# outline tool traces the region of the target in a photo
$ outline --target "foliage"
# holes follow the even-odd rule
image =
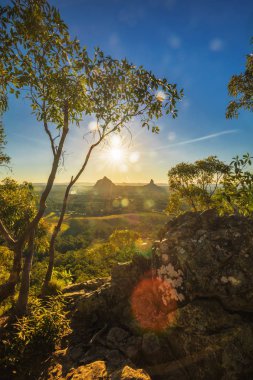
[[[13,253],[10,249],[5,246],[0,246],[0,284],[4,283],[7,280],[9,276],[9,272],[11,268],[12,264]],[[9,299],[2,302],[1,301],[0,310],[0,316],[6,312],[6,311],[12,307],[12,300]]]
[[[35,256],[33,266],[33,270],[31,274],[31,280],[30,284],[31,288],[31,294],[38,296],[41,292],[41,290],[47,267],[46,255],[39,262],[37,256]],[[60,268],[56,268],[53,272],[52,282],[50,286],[50,292],[46,295],[53,295],[61,293],[62,289],[68,285],[72,283],[72,275],[71,271],[66,269],[62,265]],[[73,260],[72,264],[73,268],[75,266],[75,262]]]
[[[45,0],[25,0],[13,2],[13,6],[0,7],[0,18],[2,27],[0,29],[1,64],[0,69],[4,75],[2,83],[2,95],[9,91],[19,97],[21,88],[28,87],[32,90],[27,95],[31,101],[31,106],[38,120],[42,120],[46,117],[47,121],[55,123],[61,128],[63,124],[63,111],[67,103],[69,119],[72,123],[79,123],[83,112],[95,114],[102,133],[113,125],[116,130],[124,126],[135,116],[141,116],[142,127],[149,127],[152,119],[161,117],[164,113],[177,117],[176,102],[181,99],[183,92],[178,92],[175,84],[170,84],[165,78],[157,79],[153,74],[142,67],[136,67],[125,59],[120,61],[104,55],[100,49],[96,49],[93,58],[89,57],[86,49],[81,47],[77,39],[71,40],[68,28],[61,18],[59,12]],[[152,131],[157,133],[159,128],[153,124]],[[163,98],[157,96],[159,91],[163,91]]]
[[[37,197],[34,192],[32,184],[25,182],[20,184],[16,181],[7,177],[0,184],[0,218],[4,223],[5,225],[15,238],[18,238],[22,233],[34,216],[37,209]],[[37,254],[42,254],[47,250],[48,244],[48,231],[49,227],[47,223],[44,219],[41,219],[36,232],[35,244]]]
[[[59,236],[57,246],[55,268],[53,274],[53,284],[58,292],[73,281],[78,282],[97,277],[106,276],[110,275],[111,266],[115,265],[117,262],[130,260],[133,254],[147,254],[147,250],[150,250],[149,242],[157,237],[157,233],[162,227],[166,220],[166,214],[146,213],[131,215],[116,215],[108,217],[101,217],[97,219],[73,218],[68,218],[67,223],[68,229]],[[37,248],[33,262],[33,269],[31,273],[31,295],[40,295],[43,280],[47,269],[47,255],[43,248],[44,243],[48,245],[47,236],[40,237],[36,245]],[[7,256],[3,253],[0,260],[0,271],[3,281],[7,278],[12,261],[12,252],[5,247],[1,247],[0,252],[6,252]],[[109,261],[103,262],[103,248],[112,257]],[[88,262],[86,255],[87,248],[94,248],[96,243],[99,251],[92,249]],[[12,306],[11,301],[1,310],[4,311]],[[55,221],[53,216],[46,220],[49,224]],[[110,252],[104,244],[110,243]],[[124,240],[124,244],[121,244],[120,237]],[[73,244],[75,239],[77,239],[77,245]],[[140,235],[144,240],[138,238]],[[78,244],[83,241],[82,246]],[[98,251],[98,258],[95,257]],[[68,249],[68,240],[70,244]]]
[[[53,275],[51,281],[49,282],[44,295],[49,296],[54,296],[61,293],[64,288],[72,283],[72,274],[68,271],[64,269],[60,270],[55,270],[53,271]]]
[[[3,95],[7,92],[12,93],[19,97],[21,89],[28,89],[26,96],[31,100],[30,104],[38,120],[43,120],[46,115],[47,122],[51,121],[59,126],[63,126],[63,111],[67,101],[70,121],[78,121],[86,100],[85,83],[84,79],[75,75],[75,70],[71,67],[76,66],[77,52],[80,48],[77,40],[71,41],[66,24],[62,20],[56,8],[51,6],[44,0],[23,0],[25,1],[14,1],[12,6],[0,7],[0,14],[1,24],[0,33],[1,61],[0,67],[3,77],[1,88]],[[82,50],[77,57],[85,59],[85,55]],[[72,59],[72,65],[68,62]]]
[[[98,121],[98,127],[102,130],[114,127],[113,129],[118,132],[130,122],[133,117],[140,117],[142,127],[151,128],[154,133],[159,132],[159,128],[155,124],[155,120],[159,119],[163,114],[171,114],[174,119],[177,115],[176,103],[182,98],[183,94],[182,90],[178,92],[175,84],[169,84],[165,78],[161,79],[157,79],[153,73],[144,69],[143,66],[137,67],[125,59],[120,61],[104,55],[100,49],[96,49],[94,56],[86,68],[87,82],[88,86],[88,95],[92,103],[93,111]],[[160,90],[163,94],[163,100],[157,96]]]
[[[65,141],[69,128],[69,123],[78,124],[84,111],[90,108],[86,95],[84,77],[76,65],[77,61],[84,67],[86,52],[81,49],[77,40],[71,40],[67,27],[60,17],[59,12],[48,4],[46,0],[13,0],[10,5],[0,7],[0,71],[1,75],[0,92],[0,110],[3,110],[7,102],[7,95],[14,94],[18,98],[22,92],[28,99],[33,113],[38,121],[41,121],[51,144],[53,160],[49,177],[44,190],[41,195],[37,210],[34,215],[23,223],[24,227],[17,236],[13,237],[4,220],[0,219],[1,231],[9,245],[15,242],[13,267],[9,277],[15,284],[8,282],[7,287],[1,287],[2,297],[8,297],[15,287],[16,283],[19,279],[22,255],[21,254],[29,239],[31,248],[28,256],[26,255],[17,307],[20,313],[24,313],[27,305],[29,288],[29,282],[33,252],[33,237],[46,207],[46,201],[52,187],[62,155]],[[54,127],[54,132],[51,131],[51,122]]]
[[[61,294],[62,290],[64,287],[64,283],[59,280],[55,279],[53,279],[49,282],[44,294],[46,296],[54,296],[60,294]]]
[[[63,235],[58,239],[56,244],[56,248],[59,252],[64,253],[71,250],[77,250],[81,248],[85,248],[89,245],[90,241],[86,239],[86,236],[81,234],[75,236],[67,234],[68,235]]]
[[[6,352],[2,360],[2,364],[13,365],[20,364],[25,357],[34,354],[53,349],[55,346],[69,329],[69,324],[64,307],[64,303],[62,297],[58,296],[58,297],[49,298],[44,302],[37,298],[32,298],[30,302],[27,315],[21,318],[14,324],[14,328],[6,342]]]
[[[215,157],[209,157],[203,160],[197,161],[193,164],[181,163],[177,165],[169,171],[169,182],[171,191],[167,211],[171,214],[177,215],[187,211],[201,211],[212,208],[216,208],[220,214],[230,213],[240,214],[248,216],[252,215],[253,209],[253,174],[248,170],[252,163],[252,157],[247,153],[240,158],[239,156],[234,157],[230,165],[227,165]]]
[[[21,184],[14,180],[9,178],[5,178],[0,184],[0,219],[3,220],[6,226],[11,233],[17,238],[23,231],[26,227],[30,220],[34,217],[36,210],[36,197],[33,191],[33,186],[29,183],[25,182]]]
[[[154,122],[165,114],[175,118],[177,114],[176,103],[183,97],[183,92],[177,90],[176,84],[170,84],[166,78],[158,79],[152,72],[145,70],[142,66],[137,67],[125,59],[120,61],[106,56],[100,49],[96,49],[92,59],[88,55],[86,49],[82,47],[77,39],[71,39],[68,28],[61,18],[59,12],[45,0],[15,0],[9,5],[0,7],[0,67],[1,77],[0,94],[1,106],[7,94],[14,94],[18,98],[22,90],[27,91],[26,96],[30,101],[30,106],[38,121],[42,121],[45,131],[49,138],[54,159],[46,187],[41,196],[38,210],[34,218],[29,224],[20,240],[22,247],[35,230],[45,210],[46,199],[51,190],[62,153],[66,136],[69,130],[69,125],[79,125],[85,114],[94,114],[97,120],[97,129],[92,133],[99,139],[91,145],[80,169],[67,186],[59,220],[52,236],[50,247],[50,263],[47,277],[51,279],[55,238],[60,230],[66,208],[69,193],[70,189],[83,173],[93,149],[111,133],[119,132],[124,128],[128,128],[128,123],[135,117],[139,117],[142,127],[152,128],[152,132],[156,133],[160,130]],[[28,297],[29,283],[29,274],[23,275],[18,307],[20,311],[26,307]],[[6,231],[1,222],[2,230],[10,242],[14,240]],[[52,131],[49,122],[58,129],[56,137]],[[30,263],[23,267],[29,272],[31,267]],[[26,259],[32,261],[33,255],[32,251]]]
[[[0,283],[1,283],[5,282],[8,277],[10,268],[11,268],[12,262],[13,252],[8,248],[4,246],[0,246]]]
[[[50,227],[46,220],[43,218],[42,218],[39,223],[36,231],[35,238],[35,243],[36,255],[39,260],[41,258],[39,257],[44,257],[48,249],[49,243],[49,231]]]
[[[29,308],[28,315],[19,319],[15,325],[16,333],[16,337],[23,349],[32,348],[37,348],[42,349],[43,347],[47,348],[51,348],[59,341],[66,331],[68,324],[64,310],[64,305],[62,297],[54,297],[49,299],[48,299],[44,306],[42,301],[36,298],[32,299]]]
[[[233,75],[228,85],[228,89],[229,95],[235,98],[235,100],[231,100],[227,108],[226,117],[229,118],[238,117],[240,109],[250,110],[252,113],[253,109],[253,54],[247,55],[246,63],[245,72],[238,75]],[[253,37],[250,42],[253,44]]]
[[[168,172],[170,196],[167,210],[170,214],[174,214],[176,215],[188,210],[197,211],[205,210],[213,206],[213,198],[225,175],[229,173],[230,167],[221,161],[215,156],[210,156],[202,160],[199,160],[194,163],[179,163]]]
[[[130,230],[116,230],[110,235],[109,240],[109,242],[113,245],[119,250],[123,250],[127,247],[132,248],[134,248],[135,244],[136,241],[140,238],[140,234],[138,232]]]
[[[1,119],[0,120],[0,167],[3,166],[7,166],[10,161],[10,157],[4,152],[4,148],[6,144],[4,131],[3,126]]]
[[[224,176],[222,183],[222,188],[217,192],[216,197],[216,206],[221,213],[232,213],[241,214],[247,216],[251,216],[253,211],[253,174],[249,171],[249,167],[252,163],[252,158],[249,153],[242,155],[242,159],[238,156],[234,157],[230,165],[231,169],[229,173]]]
[[[55,266],[56,270],[59,271],[63,270],[64,268],[72,274],[74,282],[81,282],[92,278],[109,276],[111,269],[116,263],[131,260],[133,256],[138,250],[136,244],[140,236],[139,234],[134,231],[128,230],[118,230],[111,234],[107,242],[96,242],[87,248],[74,251],[69,251],[63,254],[56,253]]]

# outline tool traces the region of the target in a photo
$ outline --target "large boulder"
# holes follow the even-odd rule
[[[160,313],[167,322],[164,326],[165,343],[173,353],[175,359],[165,363],[160,363],[150,369],[153,374],[161,379],[172,376],[184,379],[192,378],[201,379],[250,379],[253,375],[253,228],[253,221],[244,217],[232,216],[219,217],[213,210],[202,213],[188,213],[169,222],[164,231],[161,240],[155,244],[153,258],[153,275],[157,284],[153,285],[158,301]]]
[[[218,300],[225,309],[232,311],[253,312],[253,220],[236,216],[229,216],[219,217],[213,210],[202,213],[188,213],[169,222],[162,239],[156,246],[154,255],[156,275],[163,281],[164,291],[164,300],[166,300],[166,285],[167,287],[168,298],[173,298],[180,303],[189,302],[197,298],[210,298]]]
[[[93,324],[97,321],[102,320],[109,323],[121,322],[124,325],[129,326],[133,321],[133,329],[134,327],[134,321],[132,320],[131,297],[133,290],[140,280],[149,274],[151,269],[151,261],[143,256],[135,256],[132,262],[121,263],[117,264],[112,270],[111,281],[106,281],[97,289],[80,296],[77,305],[77,309],[83,316],[86,324]]]

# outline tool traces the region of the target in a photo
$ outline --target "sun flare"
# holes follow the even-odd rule
[[[110,160],[111,161],[116,163],[120,163],[123,159],[123,150],[121,148],[117,147],[114,147],[110,148],[108,152],[108,156]]]

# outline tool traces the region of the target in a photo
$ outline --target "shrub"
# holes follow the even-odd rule
[[[46,289],[45,292],[45,296],[55,296],[60,294],[65,285],[63,281],[58,279],[52,279],[48,284]]]
[[[44,302],[37,298],[33,298],[29,304],[29,309],[27,315],[17,320],[5,341],[5,354],[0,361],[6,367],[20,365],[29,355],[33,354],[46,352],[54,348],[56,345],[69,329],[69,323],[64,310],[64,303],[62,297],[58,296],[59,297],[49,298]]]
[[[64,310],[64,303],[62,297],[58,296],[59,297],[49,298],[44,304],[40,299],[36,298],[33,299],[29,306],[29,314],[26,316],[19,319],[15,324],[16,332],[16,339],[20,341],[19,343],[25,347],[30,346],[34,348],[39,347],[52,348],[61,339],[68,327],[68,321],[66,317],[66,313]]]

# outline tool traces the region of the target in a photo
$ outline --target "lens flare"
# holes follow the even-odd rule
[[[166,304],[163,302],[163,298],[160,289],[163,281],[157,278],[152,278],[148,277],[141,280],[137,285],[132,293],[131,302],[132,311],[135,318],[139,324],[141,328],[147,329],[153,331],[161,331],[171,326],[175,323],[177,311],[177,302],[173,299]]]
[[[163,102],[166,98],[166,94],[162,91],[158,91],[156,95],[156,99],[161,102]]]
[[[88,127],[91,132],[93,132],[97,130],[98,128],[98,126],[97,121],[91,121],[90,123],[89,121]]]
[[[136,163],[139,159],[140,157],[140,153],[138,152],[134,152],[130,153],[129,157],[129,161],[132,163]]]
[[[119,135],[113,135],[110,140],[110,144],[114,147],[120,147],[118,146],[122,145],[122,143],[121,139]]]

